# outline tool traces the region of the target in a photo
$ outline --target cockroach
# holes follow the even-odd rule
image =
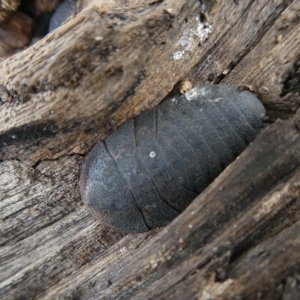
[[[192,89],[181,95],[170,97],[157,106],[124,123],[103,141],[97,144],[87,156],[81,173],[80,182],[81,195],[84,202],[91,214],[102,223],[119,231],[128,232],[141,232],[166,225],[183,211],[246,147],[256,136],[263,127],[266,113],[264,107],[254,94],[247,91],[241,91],[232,86],[216,85],[210,85]]]

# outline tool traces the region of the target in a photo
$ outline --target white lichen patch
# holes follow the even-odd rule
[[[197,24],[191,28],[187,28],[184,30],[182,35],[176,44],[177,45],[182,49],[180,49],[173,54],[173,59],[176,60],[183,58],[187,51],[188,51],[192,52],[195,47],[199,44],[203,44],[213,29],[211,25],[207,22],[201,22],[199,14],[195,17],[196,21],[197,22],[189,22],[193,24]],[[184,26],[188,27],[189,23]]]

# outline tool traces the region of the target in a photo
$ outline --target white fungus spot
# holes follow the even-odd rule
[[[100,41],[103,40],[103,37],[101,36],[97,36],[93,39],[96,41]]]
[[[185,92],[185,96],[188,101],[192,101],[201,98],[201,96],[205,97],[209,96],[209,93],[207,93],[206,87],[202,88],[197,87]],[[201,101],[212,102],[213,102],[217,103],[224,99],[224,98],[221,97],[219,98],[204,100]]]
[[[189,223],[188,228],[192,229],[190,228],[193,228],[193,226],[194,225],[190,224]]]
[[[195,19],[196,19],[196,22],[191,21],[191,22],[185,25],[187,27],[191,27],[184,30],[182,35],[176,44],[177,45],[181,48],[178,52],[177,50],[173,55],[173,59],[176,60],[181,59],[187,51],[191,51],[197,47],[199,43],[203,44],[208,37],[209,35],[212,31],[213,30],[211,25],[207,22],[201,22],[200,17],[198,14]],[[196,23],[196,27],[193,25]],[[190,24],[192,24],[192,28]]]
[[[198,25],[197,29],[199,37],[200,37],[200,42],[201,44],[207,39],[209,35],[212,31],[212,26],[207,22],[202,23],[200,20],[200,16],[198,14],[195,19],[199,22]]]
[[[152,159],[153,158],[156,156],[156,152],[155,151],[151,151],[149,155]]]
[[[126,247],[122,247],[120,250],[121,253],[125,252],[127,250]]]
[[[49,113],[53,114],[55,112],[53,110]]]
[[[174,60],[178,60],[182,58],[185,52],[186,51],[178,51],[173,54],[173,58]]]
[[[185,91],[185,96],[188,101],[191,101],[197,99],[199,96],[199,89],[197,88],[195,88],[190,90],[186,92]]]

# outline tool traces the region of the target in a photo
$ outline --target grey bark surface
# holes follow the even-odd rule
[[[0,299],[183,299],[239,299],[243,298],[284,299],[299,299],[300,249],[299,230],[300,200],[300,136],[299,93],[300,1],[199,1],[193,0],[133,1],[117,8],[114,0],[106,5],[100,0],[93,2],[59,28],[31,47],[1,63],[0,90]],[[159,103],[168,95],[178,93],[182,83],[189,81],[194,86],[212,83],[230,84],[255,92],[265,105],[273,124],[262,132],[243,154],[231,165],[178,217],[167,227],[139,234],[123,234],[101,226],[87,213],[80,199],[78,184],[79,173],[85,155],[96,142],[104,138],[124,121]]]

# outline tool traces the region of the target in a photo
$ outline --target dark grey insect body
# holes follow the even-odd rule
[[[50,32],[62,25],[62,23],[66,21],[72,14],[76,13],[77,3],[78,0],[64,0],[57,8],[53,14],[50,21],[49,28],[49,32]]]
[[[176,96],[166,100],[156,107],[143,113],[123,124],[104,141],[96,145],[87,156],[81,175],[80,184],[82,198],[92,215],[103,223],[120,231],[129,232],[139,232],[166,225],[189,205],[193,199],[207,187],[245,148],[255,137],[258,132],[262,127],[265,110],[262,104],[254,95],[247,91],[238,91],[232,86],[213,85],[193,89],[180,96]]]

